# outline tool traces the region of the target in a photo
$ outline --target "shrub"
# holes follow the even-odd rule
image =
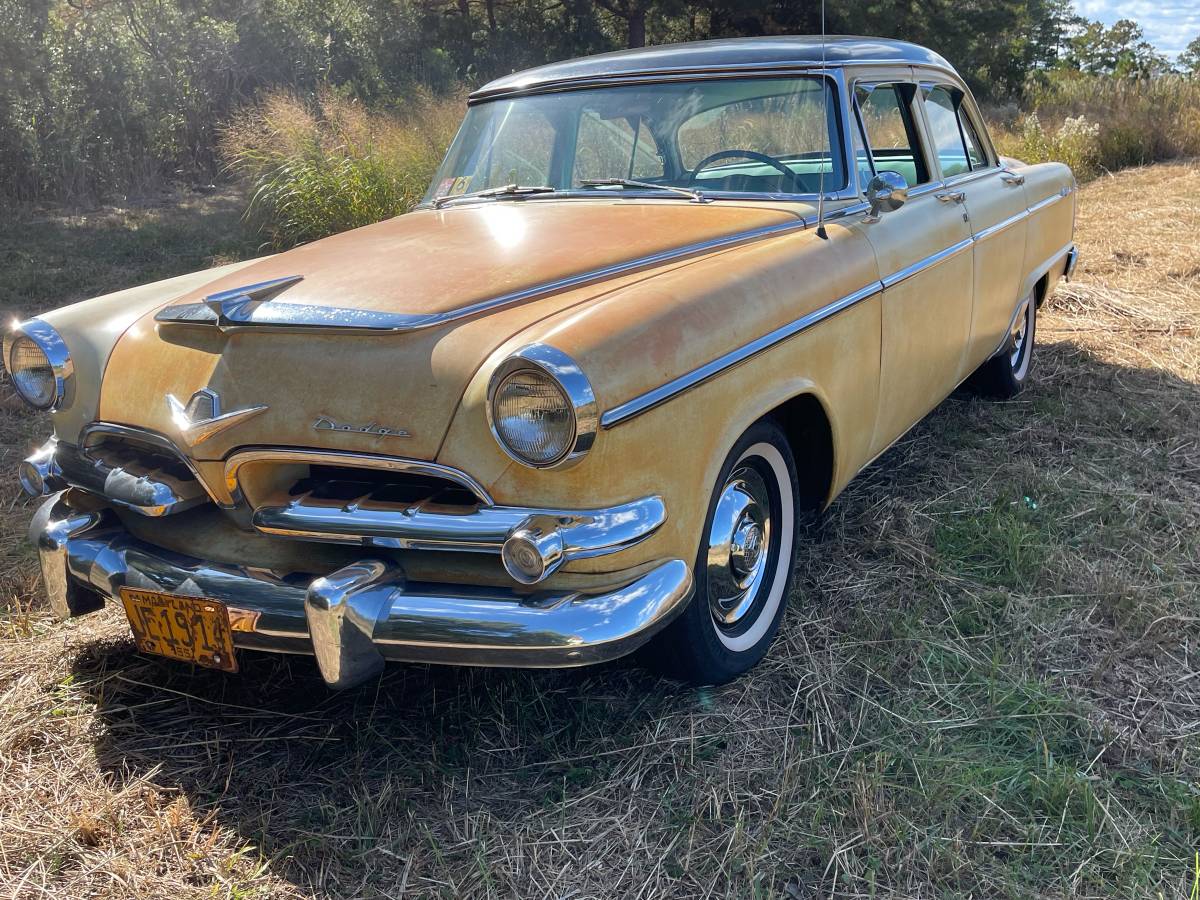
[[[461,117],[461,102],[417,94],[403,108],[393,112],[370,112],[357,102],[325,90],[311,103],[289,92],[270,92],[260,104],[245,108],[220,130],[220,152],[232,171],[251,180],[254,187],[247,214],[247,221],[262,232],[275,248],[282,248],[398,215],[411,209],[422,198]]]
[[[1125,167],[1200,154],[1200,79],[1171,76],[1152,78],[1125,78],[1061,71],[1040,78],[1028,91],[1027,108],[1033,110],[1012,128],[1000,127],[994,131],[1001,152],[1031,162],[1058,160],[1069,163],[1081,180]]]

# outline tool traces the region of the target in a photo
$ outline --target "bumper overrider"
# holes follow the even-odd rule
[[[314,655],[325,681],[334,688],[351,687],[379,673],[386,660],[513,667],[562,667],[601,662],[631,653],[682,611],[694,588],[690,565],[673,558],[625,576],[613,575],[614,588],[598,593],[552,590],[522,594],[505,588],[411,582],[393,559],[371,555],[317,578],[278,577],[255,567],[220,564],[162,549],[133,536],[97,497],[71,489],[50,495],[31,522],[30,539],[37,549],[50,605],[62,619],[89,613],[118,598],[123,587],[219,600],[228,607],[235,647]],[[605,541],[605,527],[621,528],[623,517],[598,510],[559,514],[560,530],[540,524],[545,514],[531,509],[534,537],[569,550],[581,540],[594,549],[580,556],[614,552],[629,544]],[[468,514],[458,523],[470,550],[480,550]],[[497,516],[496,508],[480,510],[480,525],[486,532]],[[453,537],[438,531],[441,548],[453,550]]]

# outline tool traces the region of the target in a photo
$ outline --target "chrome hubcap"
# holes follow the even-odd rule
[[[1019,368],[1024,351],[1028,331],[1029,309],[1029,300],[1022,305],[1014,322],[1010,336],[1010,363],[1013,369]]]
[[[771,534],[771,510],[770,495],[763,477],[753,467],[743,467],[732,472],[719,497],[708,537],[707,568],[708,601],[711,614],[719,627],[732,628],[745,618],[754,605],[764,581]]]

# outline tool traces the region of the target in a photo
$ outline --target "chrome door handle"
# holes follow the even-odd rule
[[[965,192],[961,191],[953,191],[949,192],[943,192],[935,195],[938,200],[942,202],[950,202],[961,203],[965,201]]]
[[[1025,182],[1025,176],[1009,172],[1003,172],[1000,179],[1006,184],[1013,185],[1023,185]]]

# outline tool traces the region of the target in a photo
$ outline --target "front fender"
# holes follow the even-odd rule
[[[82,428],[97,418],[103,373],[112,350],[121,336],[141,317],[153,309],[220,276],[248,265],[251,261],[245,261],[175,277],[112,293],[56,309],[37,317],[56,329],[68,347],[74,367],[75,386],[72,404],[51,414],[55,434],[61,439],[75,443]]]
[[[828,242],[805,232],[702,258],[542,321],[509,341],[486,361],[468,387],[437,460],[473,473],[499,502],[579,508],[617,503],[653,493],[665,497],[668,521],[651,539],[613,558],[573,563],[573,571],[638,564],[660,557],[694,558],[711,490],[729,448],[752,422],[798,394],[812,394],[827,412],[835,444],[835,470],[831,479],[835,494],[867,459],[878,390],[880,319],[879,297],[871,296],[623,422],[601,430],[590,453],[571,468],[537,470],[512,461],[497,447],[486,421],[486,387],[492,371],[509,353],[528,343],[545,342],[569,354],[590,378],[601,412],[617,406],[868,285],[877,277],[873,254],[852,228],[830,225]]]

